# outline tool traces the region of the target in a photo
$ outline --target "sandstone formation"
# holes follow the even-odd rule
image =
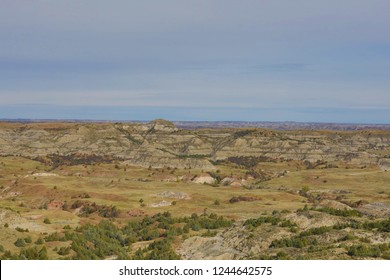
[[[256,157],[266,159],[301,160],[313,163],[320,161],[325,161],[329,162],[342,161],[353,164],[375,164],[387,171],[390,167],[390,156],[389,152],[390,138],[390,131],[356,131],[352,132],[334,131],[277,131],[262,129],[214,129],[180,130],[171,123],[163,120],[157,120],[146,124],[106,123],[0,123],[0,155],[18,155],[31,158],[46,157],[50,155],[67,156],[76,154],[81,155],[108,156],[126,161],[125,163],[147,167],[161,168],[165,167],[211,169],[215,168],[212,162],[233,157]]]

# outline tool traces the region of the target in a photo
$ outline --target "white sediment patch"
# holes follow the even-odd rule
[[[57,174],[51,173],[35,173],[33,174],[24,176],[27,177],[31,177],[29,176],[38,177],[49,177],[58,176]]]
[[[167,198],[180,199],[190,199],[189,195],[187,193],[181,192],[163,191],[165,192],[159,193],[155,196]]]
[[[169,206],[173,203],[164,200],[162,201],[161,201],[157,203],[150,204],[149,206],[154,208],[158,207],[162,207]]]

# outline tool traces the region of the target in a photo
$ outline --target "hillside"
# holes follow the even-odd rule
[[[182,129],[165,120],[157,120],[147,123],[68,123],[64,122],[20,123],[0,122],[0,259],[264,259],[390,259],[390,171],[390,132],[378,130],[345,131],[311,130],[290,130],[280,131],[257,128],[218,128]]]
[[[212,161],[225,160],[231,157],[253,157],[290,160],[306,160],[310,162],[323,161],[331,162],[336,161],[343,161],[354,164],[369,165],[377,165],[384,169],[390,169],[390,131],[360,131],[352,132],[303,130],[297,131],[277,131],[251,128],[180,130],[171,123],[163,120],[157,120],[146,124],[101,123],[97,124],[59,123],[0,123],[0,155],[18,155],[31,158],[57,155],[62,156],[76,154],[107,156],[125,160],[130,164],[148,167],[202,168],[207,169],[213,169]]]

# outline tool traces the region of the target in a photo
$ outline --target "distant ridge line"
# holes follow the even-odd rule
[[[356,123],[343,123],[307,122],[285,121],[276,122],[274,121],[172,121],[178,128],[187,129],[212,128],[262,128],[278,130],[297,130],[301,129],[306,130],[338,130],[342,131],[359,130],[390,130],[390,124],[378,124]],[[10,122],[33,123],[47,122],[58,123],[64,122],[75,123],[148,123],[150,120],[101,120],[79,119],[26,119],[22,118],[18,119],[4,119],[0,119],[1,122]]]

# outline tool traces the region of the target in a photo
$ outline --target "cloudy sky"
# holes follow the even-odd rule
[[[142,1],[120,0],[0,0],[0,118],[15,118],[147,120],[159,117],[174,120],[314,121],[331,122],[390,123],[390,0],[330,0],[324,1],[302,0],[146,0]]]

